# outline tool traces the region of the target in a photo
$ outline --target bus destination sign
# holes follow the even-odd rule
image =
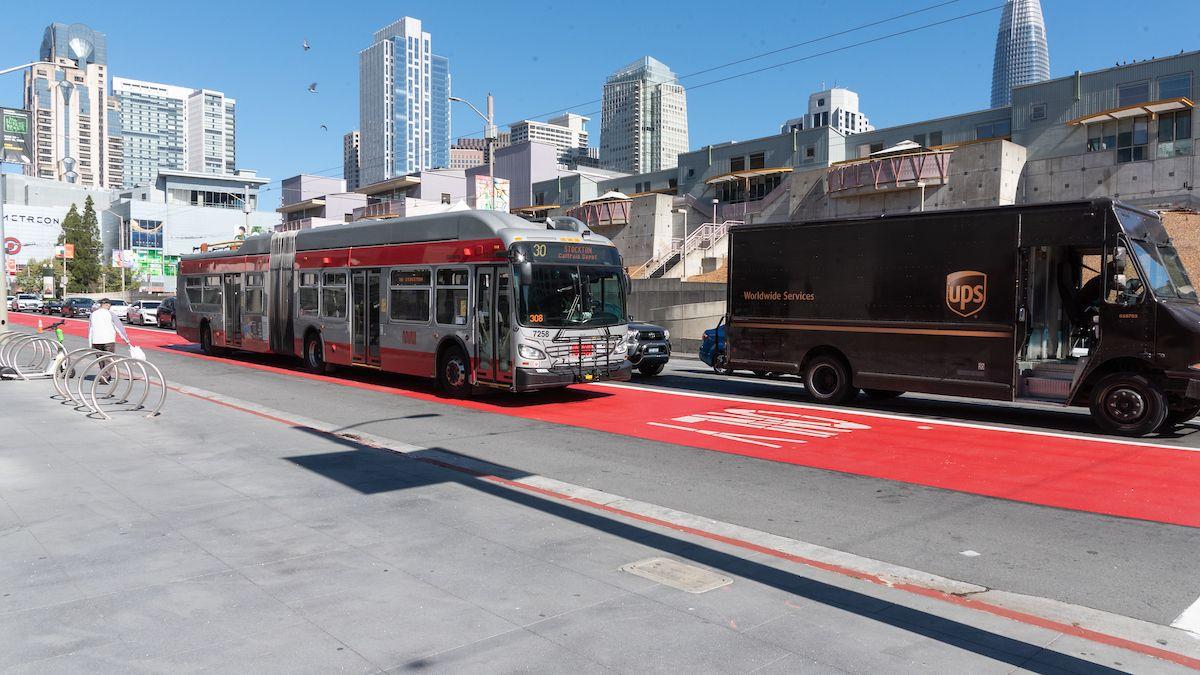
[[[546,242],[520,242],[514,248],[528,260],[535,262],[548,263],[611,265],[620,265],[620,257],[615,247],[582,243]]]

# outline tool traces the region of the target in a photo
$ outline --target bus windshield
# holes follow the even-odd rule
[[[552,328],[588,328],[620,325],[627,322],[621,268],[602,266],[541,265],[535,264],[532,268],[531,283],[518,286],[521,325]]]

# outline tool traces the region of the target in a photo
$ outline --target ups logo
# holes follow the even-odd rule
[[[986,304],[987,294],[987,275],[981,272],[968,270],[949,273],[946,278],[946,303],[949,309],[956,314],[963,317],[969,317],[981,311]]]

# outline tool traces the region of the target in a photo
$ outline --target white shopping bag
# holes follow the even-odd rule
[[[146,360],[146,356],[144,351],[142,348],[135,346],[130,346],[130,354],[131,358],[141,360]]]

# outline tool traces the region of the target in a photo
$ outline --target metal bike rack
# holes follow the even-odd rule
[[[48,379],[53,377],[55,369],[65,355],[65,349],[56,341],[42,336],[16,332],[0,333],[0,378],[5,377],[12,379],[19,378],[26,381],[34,379]]]
[[[118,357],[114,359],[98,359],[89,364],[88,369],[100,363],[104,364],[92,381],[88,399],[83,402],[91,409],[93,414],[98,414],[105,419],[112,419],[102,408],[98,395],[98,387],[110,387],[103,398],[112,399],[108,405],[121,405],[132,404],[128,411],[141,411],[147,409],[145,405],[153,390],[157,389],[158,393],[156,401],[145,417],[149,418],[158,415],[165,401],[167,389],[165,379],[158,367],[147,361],[130,357]],[[133,398],[136,391],[140,391],[140,396],[135,403]]]

